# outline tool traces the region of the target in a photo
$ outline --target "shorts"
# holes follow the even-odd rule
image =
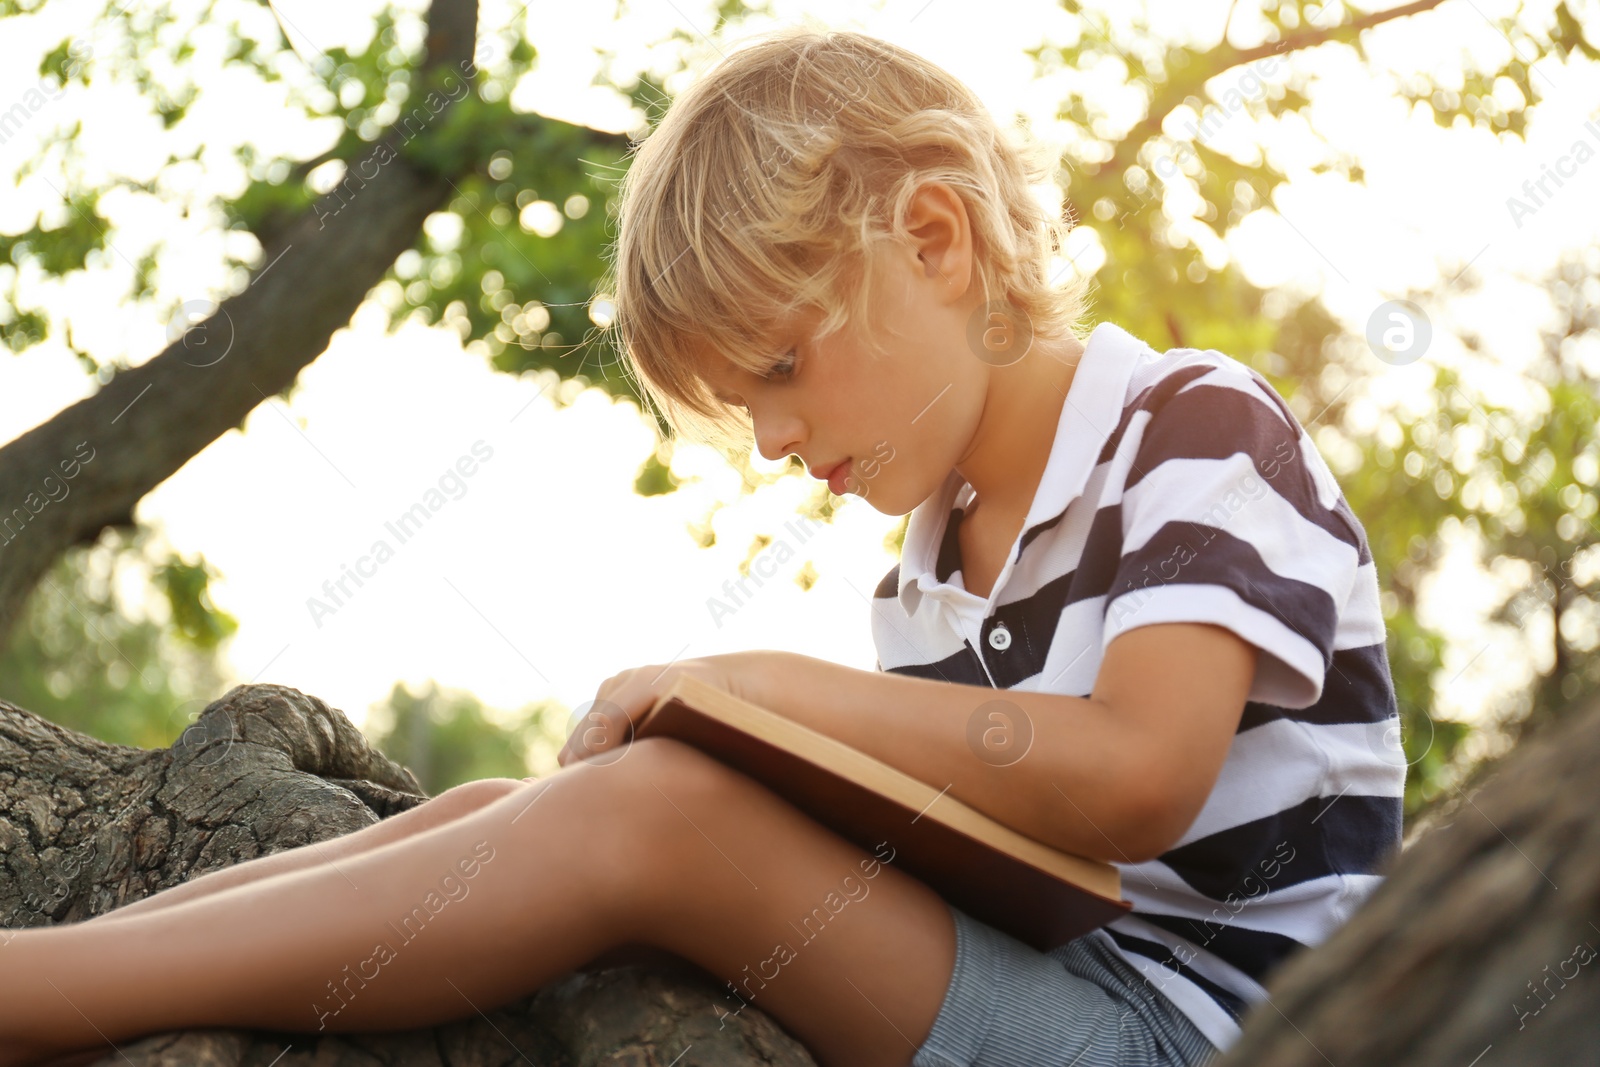
[[[1081,937],[1043,953],[947,903],[955,922],[956,952],[954,969],[936,1020],[912,1061],[912,1067],[1195,1067],[1220,1053],[1179,1009],[1098,938]]]

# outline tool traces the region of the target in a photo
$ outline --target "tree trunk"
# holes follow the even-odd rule
[[[102,743],[0,700],[0,926],[18,928],[86,920],[211,870],[347,834],[428,799],[412,774],[375,750],[341,712],[289,687],[247,684],[214,701],[168,750],[146,750]],[[209,1065],[424,1065],[496,1063],[667,1065],[692,1045],[680,1065],[757,1063],[785,1067],[815,1067],[803,1047],[752,1006],[723,1024],[721,983],[690,962],[660,953],[657,961],[575,971],[521,1000],[446,1026],[367,1034],[309,1034],[223,1029],[192,1030],[145,1037],[102,1059],[104,1066]]]

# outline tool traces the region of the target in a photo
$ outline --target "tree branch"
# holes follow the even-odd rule
[[[1241,49],[1227,43],[1225,36],[1219,45],[1202,54],[1186,71],[1184,77],[1169,81],[1164,91],[1153,97],[1146,117],[1132,127],[1119,142],[1112,159],[1103,165],[1118,174],[1132,163],[1144,142],[1161,133],[1165,117],[1192,96],[1203,95],[1203,86],[1207,81],[1236,67],[1274,55],[1285,55],[1333,41],[1351,42],[1365,29],[1437,7],[1444,0],[1416,0],[1400,7],[1363,15],[1347,23],[1320,29],[1307,29],[1287,36],[1278,41]]]
[[[1229,48],[1234,54],[1225,66],[1219,67],[1215,73],[1221,73],[1234,66],[1251,62],[1272,54],[1285,54],[1317,46],[1331,41],[1346,42],[1352,41],[1364,30],[1393,20],[1436,8],[1444,0],[1414,0],[1414,2],[1390,9],[1367,13],[1348,22],[1324,28],[1306,30],[1291,34],[1276,42],[1266,43],[1246,49]]]

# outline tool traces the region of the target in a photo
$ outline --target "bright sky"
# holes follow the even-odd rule
[[[275,681],[321,696],[359,722],[396,680],[461,687],[502,708],[550,697],[576,708],[609,675],[632,666],[742,649],[777,647],[870,669],[869,595],[893,560],[882,542],[897,520],[850,496],[835,521],[804,542],[785,526],[814,483],[798,475],[741,501],[735,474],[705,450],[680,449],[675,471],[703,478],[673,496],[638,498],[630,486],[652,438],[638,411],[590,391],[558,410],[539,381],[494,374],[449,331],[411,327],[387,340],[373,301],[303,374],[293,401],[269,400],[141,502],[137,514],[184,553],[202,552],[223,574],[214,595],[242,624],[227,653],[237,680]],[[1276,205],[1286,218],[1256,215],[1228,246],[1254,282],[1314,290],[1359,335],[1374,306],[1471,264],[1490,281],[1484,293],[1449,306],[1427,359],[1458,360],[1450,327],[1476,329],[1512,384],[1548,311],[1533,279],[1565,248],[1600,236],[1599,158],[1518,225],[1505,202],[1584,140],[1600,151],[1600,77],[1595,66],[1538,69],[1553,99],[1533,116],[1529,144],[1439,128],[1345,50],[1323,49],[1261,72],[1277,82],[1292,68],[1318,76],[1311,127],[1366,168],[1365,188],[1311,172],[1317,139],[1296,120],[1266,137],[1273,159],[1297,174]],[[1116,58],[1092,70],[1032,79],[1023,48],[1074,39],[1074,20],[1044,0],[990,0],[980,20],[953,0],[896,0],[877,10],[839,3],[803,5],[810,17],[884,37],[926,55],[966,80],[1001,118],[1023,111],[1047,138],[1068,77],[1107,85],[1121,125],[1139,117]],[[103,199],[117,255],[98,275],[47,287],[23,272],[23,303],[43,302],[97,358],[149,359],[169,343],[157,306],[120,304],[134,262],[155,239],[169,242],[158,271],[160,308],[224,294],[223,253],[254,257],[253,240],[118,192]],[[629,125],[626,109],[609,90],[581,90],[602,66],[596,48],[614,50],[616,72],[669,65],[660,40],[678,26],[697,35],[713,23],[707,7],[646,0],[615,22],[607,5],[566,4],[558,24],[527,14],[541,63],[512,98],[518,107],[619,130]],[[99,88],[48,101],[0,151],[0,231],[63,217],[55,161],[13,189],[16,171],[54,127],[84,120],[74,146],[91,173],[151,178],[174,145],[136,99]],[[327,148],[332,132],[294,118],[275,87],[234,75],[205,77],[194,137],[207,154],[167,180],[195,196],[242,187],[229,149],[247,136],[262,152],[311,155]],[[1455,3],[1368,35],[1373,60],[1398,72],[1454,71],[1463,52],[1498,63],[1512,45],[1490,25],[1511,3]],[[0,441],[9,440],[95,388],[57,335],[18,357],[0,356]],[[1462,642],[1446,705],[1469,717],[1482,697],[1485,634],[1476,620],[1494,585],[1458,559],[1441,581],[1429,618]],[[37,86],[36,57],[92,18],[93,5],[59,3],[36,18],[7,20],[0,111]],[[375,5],[275,2],[300,55],[364,41]],[[758,532],[789,541],[796,553],[749,603],[718,625],[706,605],[737,572]],[[387,528],[476,447],[481,461],[424,528],[402,544]],[[1146,20],[1173,38],[1215,36],[1230,4],[1151,2]],[[397,549],[336,610],[315,618],[308,604],[383,538]],[[1375,369],[1374,397],[1424,406],[1421,363]],[[1234,11],[1230,38],[1241,47],[1257,42],[1263,25],[1248,1]],[[1255,123],[1236,111],[1213,134],[1219,147],[1251,144]],[[713,550],[699,549],[687,530],[721,501]],[[1087,225],[1070,253],[1084,271],[1104,259]],[[1261,92],[1242,72],[1215,81],[1212,94]],[[517,8],[486,3],[480,25],[503,27]],[[265,7],[231,5],[264,36]],[[791,580],[808,559],[820,577],[808,593]],[[717,54],[698,36],[695,64]],[[779,18],[797,18],[801,5],[782,2]],[[196,36],[201,57],[222,43]]]

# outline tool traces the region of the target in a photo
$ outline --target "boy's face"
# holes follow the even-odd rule
[[[975,356],[968,342],[969,322],[979,307],[981,294],[969,294],[967,262],[937,244],[882,253],[875,267],[877,302],[870,310],[884,349],[881,355],[870,354],[853,324],[818,342],[812,335],[821,314],[813,314],[780,336],[779,353],[794,349],[792,375],[775,372],[768,379],[725,363],[704,371],[705,381],[725,399],[748,406],[759,452],[771,461],[796,453],[814,475],[824,475],[842,461],[849,461],[843,491],[860,495],[883,514],[904,515],[938,489],[951,470],[971,453],[988,384],[988,364]]]

